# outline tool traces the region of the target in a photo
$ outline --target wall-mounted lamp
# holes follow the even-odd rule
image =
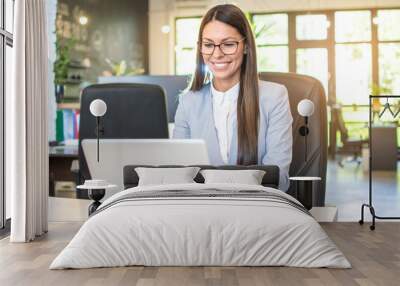
[[[99,140],[100,134],[102,135],[104,134],[104,130],[105,129],[100,126],[100,117],[104,116],[107,110],[107,106],[105,102],[103,100],[99,99],[94,99],[91,103],[89,108],[92,115],[96,117],[96,126],[97,146],[97,162],[99,162]]]
[[[299,134],[305,138],[305,162],[307,162],[307,137],[309,133],[308,122],[308,117],[310,117],[314,112],[314,104],[311,100],[307,99],[302,99],[298,104],[297,109],[299,114],[304,117],[304,125],[299,128]]]
[[[87,16],[83,16],[83,15],[79,17],[79,23],[84,26],[85,25],[88,23],[88,18]]]

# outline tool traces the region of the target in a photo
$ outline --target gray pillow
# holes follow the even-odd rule
[[[264,176],[266,172],[262,170],[217,170],[207,169],[200,172],[204,178],[206,183],[229,183],[244,184],[257,185],[261,185]]]
[[[197,167],[192,167],[170,168],[154,168],[138,167],[134,169],[138,175],[139,179],[138,186],[154,185],[173,184],[195,183],[194,179],[201,168]]]

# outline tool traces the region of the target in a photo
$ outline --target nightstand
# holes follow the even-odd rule
[[[88,208],[88,212],[89,216],[94,212],[97,210],[97,209],[101,204],[100,200],[104,197],[107,188],[112,188],[117,186],[115,185],[109,184],[104,180],[85,180],[85,181],[84,185],[80,185],[76,187],[79,189],[84,189],[88,190],[88,197],[94,201]]]
[[[314,182],[322,181],[320,177],[301,176],[297,176],[299,177],[290,177],[289,179],[296,182],[296,199],[299,200],[309,211],[313,206],[313,188]]]
[[[88,189],[88,196],[91,200],[95,201],[88,207],[88,212],[89,216],[94,212],[97,210],[97,209],[101,204],[100,200],[104,197],[106,190],[107,189]]]

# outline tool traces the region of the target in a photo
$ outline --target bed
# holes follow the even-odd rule
[[[307,210],[291,196],[270,186],[259,185],[207,183],[165,184],[146,186],[132,186],[133,175],[127,181],[127,189],[108,198],[84,224],[72,240],[50,265],[50,269],[109,267],[137,265],[152,266],[276,266],[350,268],[349,262]]]

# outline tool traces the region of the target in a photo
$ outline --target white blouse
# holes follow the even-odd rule
[[[213,110],[214,120],[215,126],[217,133],[221,155],[224,162],[227,163],[229,156],[229,152],[232,138],[234,121],[237,117],[237,101],[239,90],[239,82],[231,88],[225,92],[221,92],[216,90],[211,83],[211,89],[213,101]]]

